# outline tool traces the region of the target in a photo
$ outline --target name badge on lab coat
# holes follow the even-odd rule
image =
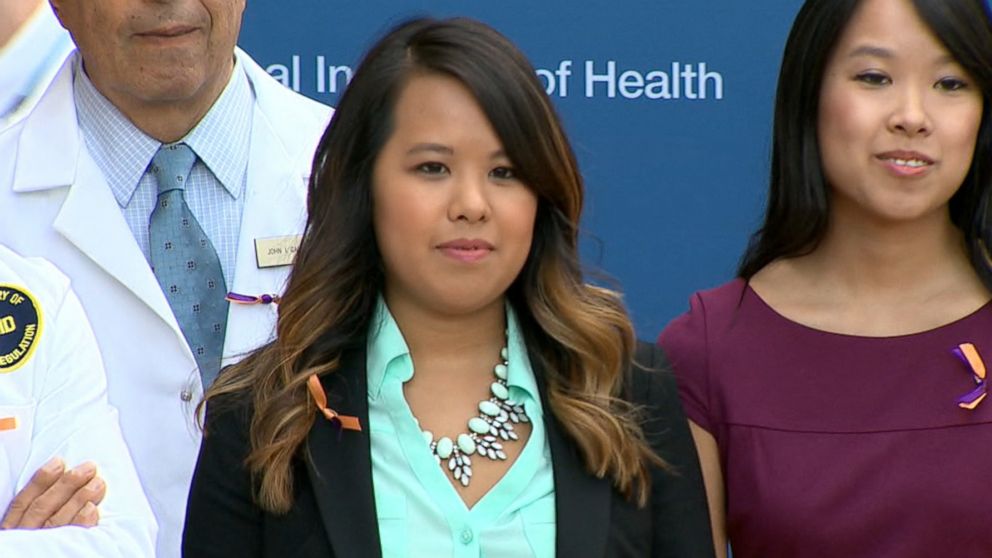
[[[291,235],[287,236],[273,237],[261,239],[255,239],[255,243],[257,267],[261,269],[266,268],[284,266],[292,264],[302,239],[302,235]]]

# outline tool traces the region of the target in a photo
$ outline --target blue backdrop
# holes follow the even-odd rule
[[[653,339],[669,320],[686,310],[690,293],[731,279],[748,237],[759,223],[767,182],[772,108],[777,70],[788,29],[802,1],[730,2],[726,0],[576,1],[559,0],[480,2],[433,1],[354,2],[306,0],[248,3],[240,45],[287,86],[333,106],[363,52],[388,28],[411,15],[470,16],[489,23],[515,41],[530,58],[556,102],[579,159],[587,187],[583,250],[585,264],[605,270],[623,289],[640,337]]]

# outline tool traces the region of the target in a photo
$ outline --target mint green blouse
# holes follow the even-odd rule
[[[511,399],[522,403],[531,420],[532,432],[521,453],[502,479],[469,510],[435,459],[424,439],[403,393],[403,386],[415,373],[407,344],[384,301],[380,299],[368,341],[367,364],[372,473],[376,511],[383,557],[553,557],[555,553],[555,491],[550,452],[542,417],[543,411],[535,379],[513,309],[507,304],[508,344],[508,385]]]

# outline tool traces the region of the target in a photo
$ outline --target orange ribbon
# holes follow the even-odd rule
[[[0,419],[0,431],[6,431],[15,430],[17,427],[17,421],[16,417],[4,417]]]
[[[354,416],[341,415],[327,406],[327,399],[324,391],[316,374],[311,374],[307,381],[308,390],[314,399],[319,411],[323,414],[325,418],[342,429],[358,431],[362,430],[359,419]]]

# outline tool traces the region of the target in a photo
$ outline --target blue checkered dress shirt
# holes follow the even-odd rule
[[[240,61],[236,61],[231,79],[218,99],[201,121],[180,141],[190,146],[199,157],[190,175],[186,191],[187,204],[216,249],[227,285],[232,286],[244,199],[254,101],[254,93]],[[156,183],[152,173],[146,172],[152,158],[162,144],[140,130],[97,90],[81,67],[78,58],[74,71],[74,95],[80,127],[87,147],[104,175],[143,254],[149,259],[149,220],[157,199]]]

